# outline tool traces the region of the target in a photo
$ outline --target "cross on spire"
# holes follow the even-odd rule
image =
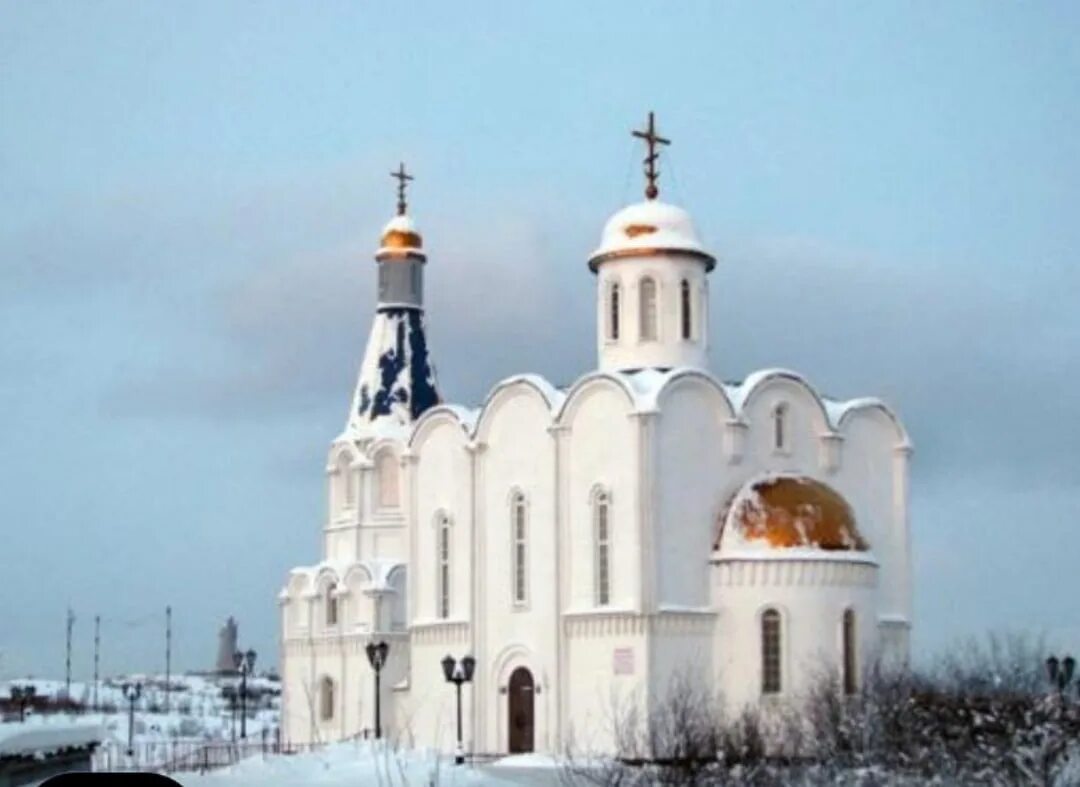
[[[655,199],[658,195],[658,188],[656,183],[659,178],[659,173],[656,167],[656,163],[659,157],[658,145],[670,145],[670,140],[659,136],[656,132],[654,114],[651,110],[648,115],[648,122],[647,127],[644,131],[632,130],[632,136],[645,140],[648,148],[648,154],[643,161],[647,183],[645,194],[648,200]]]
[[[403,215],[406,213],[407,204],[406,199],[406,192],[407,182],[415,178],[406,172],[404,163],[401,162],[398,170],[390,173],[392,177],[398,180],[397,192],[398,196],[397,209],[397,215]]]

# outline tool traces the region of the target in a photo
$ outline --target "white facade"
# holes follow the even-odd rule
[[[900,421],[878,400],[833,401],[792,371],[762,370],[739,384],[722,383],[707,370],[708,276],[716,261],[703,247],[685,210],[650,200],[622,210],[609,221],[589,265],[597,275],[598,368],[562,391],[533,374],[498,382],[479,410],[438,403],[413,419],[401,408],[389,415],[356,419],[331,447],[324,561],[292,572],[281,596],[284,736],[294,742],[343,738],[374,727],[374,677],[363,647],[374,640],[390,643],[389,661],[382,674],[381,714],[384,732],[418,745],[454,748],[456,694],[439,667],[444,655],[476,657],[476,673],[463,695],[465,748],[481,752],[611,749],[614,717],[661,701],[674,675],[694,675],[706,692],[720,692],[732,707],[795,698],[824,667],[835,667],[853,688],[870,659],[906,660],[911,619],[910,551],[907,519],[909,443]]]

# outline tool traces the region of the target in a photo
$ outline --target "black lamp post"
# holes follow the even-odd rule
[[[455,756],[455,764],[460,765],[465,763],[463,744],[462,715],[462,685],[472,681],[475,669],[475,660],[472,656],[466,655],[458,663],[451,655],[447,655],[441,662],[445,679],[449,682],[454,683],[456,687],[457,703],[457,746]]]
[[[380,674],[387,661],[389,648],[389,644],[383,640],[377,643],[371,642],[366,645],[366,654],[375,674],[375,739],[381,738],[381,693]]]
[[[25,710],[27,705],[31,704],[36,694],[36,687],[32,685],[14,686],[10,687],[10,696],[12,701],[18,705],[20,714],[20,722],[25,721]]]
[[[1071,656],[1067,655],[1063,659],[1059,660],[1056,656],[1050,656],[1046,661],[1046,665],[1048,677],[1052,686],[1057,689],[1059,695],[1063,695],[1073,678],[1076,666],[1076,660]]]
[[[124,683],[122,687],[122,691],[129,704],[129,736],[127,753],[130,758],[134,753],[133,742],[134,720],[133,722],[135,704],[141,696],[142,690],[142,684],[137,682],[133,684],[129,683]]]
[[[252,648],[245,652],[235,651],[233,655],[234,664],[241,677],[240,696],[241,718],[241,738],[246,740],[246,704],[247,688],[246,684],[248,675],[253,672],[256,658],[256,653]]]

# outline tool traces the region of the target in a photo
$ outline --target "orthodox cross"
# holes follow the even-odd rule
[[[399,166],[398,170],[390,173],[392,177],[398,180],[397,192],[398,194],[397,211],[398,215],[404,215],[407,207],[406,198],[406,190],[407,182],[415,178],[411,175],[407,174],[403,161]]]
[[[632,131],[633,136],[645,140],[648,148],[648,154],[644,160],[647,183],[645,194],[648,199],[655,199],[658,195],[658,189],[656,183],[659,177],[659,173],[656,168],[656,163],[659,157],[658,145],[670,145],[670,140],[659,136],[656,132],[654,114],[651,110],[648,115],[648,124],[646,130],[642,131],[636,130]]]

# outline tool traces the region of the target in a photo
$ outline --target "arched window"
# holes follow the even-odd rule
[[[338,598],[336,594],[336,587],[333,585],[329,585],[325,594],[326,626],[335,626],[338,622]]]
[[[378,485],[378,502],[380,507],[397,507],[399,503],[399,469],[394,455],[391,451],[387,450],[379,454],[376,463],[376,469]]]
[[[778,694],[781,690],[781,615],[776,609],[768,609],[761,616],[762,677],[762,694]]]
[[[342,493],[341,500],[342,507],[347,508],[351,508],[355,506],[356,498],[356,481],[355,474],[351,466],[351,459],[347,454],[343,454],[339,457],[338,464],[338,479]]]
[[[319,713],[321,721],[328,721],[333,719],[335,706],[335,689],[333,680],[327,676],[320,679],[319,692]]]
[[[681,333],[684,340],[691,340],[692,332],[691,292],[689,282],[685,279],[683,279],[680,286],[681,326]]]
[[[527,603],[527,586],[528,582],[527,563],[527,536],[526,503],[524,495],[518,492],[512,496],[511,513],[512,543],[512,569],[513,601],[515,605],[521,605]]]
[[[451,569],[450,522],[449,517],[444,514],[440,514],[437,523],[437,614],[439,618],[446,619],[450,617],[451,594]]]
[[[606,492],[598,492],[594,500],[594,544],[595,566],[595,602],[597,606],[607,606],[610,602],[610,505],[608,496]]]
[[[640,299],[640,339],[645,341],[658,339],[657,312],[657,295],[656,284],[653,279],[646,277],[641,280],[639,293]]]
[[[857,692],[857,679],[855,614],[853,610],[848,609],[843,613],[842,624],[842,654],[843,686],[845,694],[852,695]]]
[[[608,327],[608,336],[610,340],[615,341],[619,340],[620,318],[620,302],[621,294],[619,282],[613,282],[610,287],[609,298]]]
[[[786,404],[781,403],[775,407],[772,414],[773,418],[773,428],[774,446],[775,450],[785,450],[787,447],[787,413],[788,409]]]

